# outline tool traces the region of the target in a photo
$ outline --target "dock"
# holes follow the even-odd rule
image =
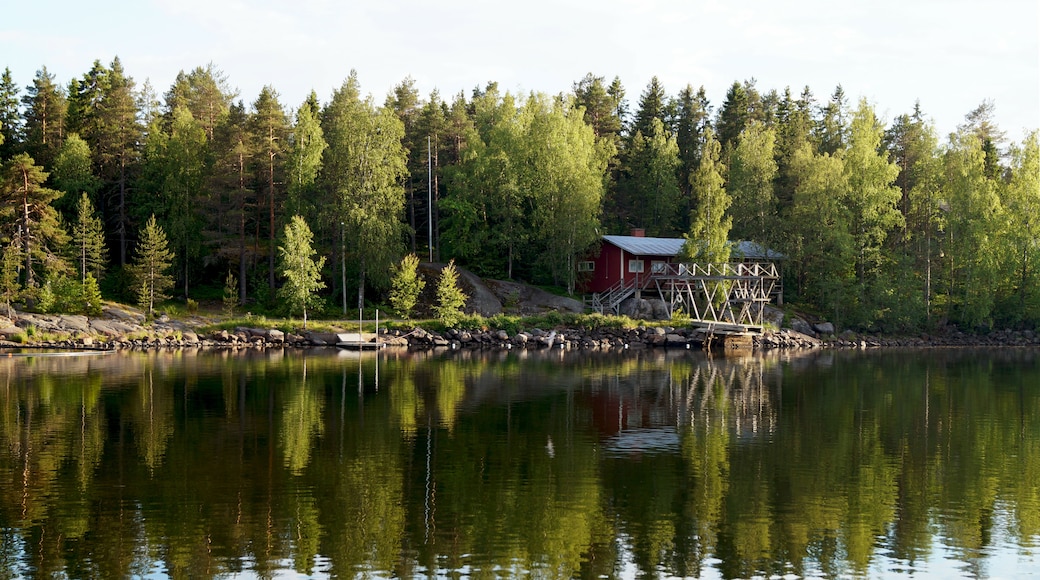
[[[342,348],[357,350],[376,350],[387,346],[378,340],[378,336],[374,333],[336,333],[337,340],[336,346]]]

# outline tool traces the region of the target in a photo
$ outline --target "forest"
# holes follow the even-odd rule
[[[321,257],[322,308],[329,316],[363,304],[384,304],[395,267],[409,253],[425,261],[456,263],[483,276],[518,280],[573,293],[582,289],[575,263],[595,251],[599,236],[643,228],[649,236],[686,237],[689,259],[717,261],[729,259],[728,241],[751,240],[784,253],[785,301],[848,328],[895,333],[956,329],[1035,328],[1040,324],[1040,155],[1037,129],[1017,141],[994,123],[994,102],[981,102],[950,135],[941,137],[920,105],[890,120],[880,119],[867,99],[851,102],[840,85],[823,98],[809,89],[760,89],[754,79],[733,82],[722,103],[710,104],[704,88],[687,85],[671,96],[655,78],[631,101],[620,80],[587,74],[564,93],[514,95],[490,82],[468,94],[420,96],[411,77],[403,79],[381,102],[363,90],[353,70],[325,102],[314,91],[302,104],[283,104],[274,86],[243,98],[214,63],[181,72],[161,96],[148,82],[138,85],[116,56],[107,66],[99,60],[79,78],[57,79],[43,66],[26,88],[17,86],[8,67],[0,78],[0,302],[61,311],[83,310],[82,296],[129,301],[173,295],[178,300],[209,300],[231,290],[233,300],[253,312],[287,313],[275,294],[284,281],[276,261],[284,230],[298,215],[313,232],[314,251]],[[168,274],[142,284],[142,272],[157,265]],[[157,233],[169,246],[155,246]]]

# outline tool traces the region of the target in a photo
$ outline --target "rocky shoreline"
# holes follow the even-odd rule
[[[663,326],[640,326],[635,328],[555,329],[531,329],[510,334],[504,330],[451,330],[436,332],[420,328],[408,330],[381,330],[377,338],[381,346],[421,349],[445,348],[458,349],[527,349],[554,348],[576,350],[642,349],[649,348],[702,349],[752,349],[757,350],[794,349],[911,347],[1040,347],[1040,334],[1029,330],[1015,331],[1002,330],[983,335],[976,335],[953,331],[940,335],[923,335],[912,337],[882,337],[859,335],[847,332],[837,336],[822,333],[810,326],[802,326],[802,330],[787,328],[739,338],[735,340],[700,329]],[[78,315],[48,315],[19,313],[12,319],[0,317],[0,347],[99,350],[190,348],[300,348],[334,346],[346,336],[339,333],[307,331],[288,333],[265,325],[221,330],[200,334],[199,328],[205,324],[199,320],[178,321],[161,318],[147,325],[141,313],[107,305],[101,317],[90,318]],[[355,335],[349,339],[366,347],[377,339],[375,334]]]

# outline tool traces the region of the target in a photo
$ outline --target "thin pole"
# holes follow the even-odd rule
[[[428,233],[429,262],[433,262],[433,221],[434,209],[432,205],[432,148],[430,135],[428,135]]]
[[[341,278],[342,300],[342,306],[344,317],[347,313],[347,293],[345,281],[346,280],[345,269],[345,223],[341,221]]]

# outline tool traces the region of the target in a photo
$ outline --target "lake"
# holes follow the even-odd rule
[[[559,350],[490,352],[384,350],[379,353],[317,350],[121,352],[70,357],[15,352],[0,361],[0,578],[351,578],[355,577],[722,578],[771,577],[964,578],[1040,576],[1040,349],[960,349],[790,352],[725,358],[687,351],[564,352]]]

